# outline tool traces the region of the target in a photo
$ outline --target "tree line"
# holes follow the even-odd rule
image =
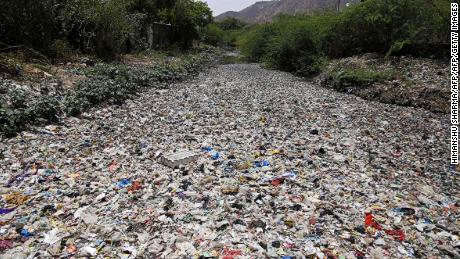
[[[0,5],[0,48],[7,49],[13,46],[25,46],[52,58],[57,58],[70,52],[77,51],[84,53],[90,53],[106,59],[112,59],[122,53],[145,48],[147,39],[147,26],[153,23],[158,23],[171,26],[172,34],[171,42],[181,48],[189,48],[200,36],[201,28],[205,27],[212,22],[212,12],[205,2],[194,0],[42,0],[38,1],[22,0],[1,0]]]
[[[254,25],[246,27],[240,32],[237,41],[238,45],[242,50],[243,54],[252,61],[263,62],[274,68],[292,72],[307,76],[319,73],[329,59],[345,57],[371,52],[391,56],[411,55],[423,57],[444,58],[449,57],[449,36],[450,1],[446,0],[366,0],[346,8],[340,12],[333,11],[293,16],[280,15],[272,23]]]

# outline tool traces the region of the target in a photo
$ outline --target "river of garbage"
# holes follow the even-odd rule
[[[118,258],[374,258],[438,258],[459,257],[460,201],[458,168],[449,165],[449,116],[418,109],[382,104],[312,85],[286,73],[267,70],[253,64],[219,65],[190,81],[174,84],[167,89],[149,89],[123,105],[95,108],[76,118],[65,118],[63,124],[38,127],[15,138],[2,140],[0,144],[0,252],[3,258],[65,258],[69,257]]]

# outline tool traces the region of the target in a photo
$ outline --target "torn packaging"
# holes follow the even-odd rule
[[[165,155],[160,158],[160,163],[171,168],[177,168],[182,165],[186,165],[191,163],[197,160],[199,156],[199,155],[193,152],[189,151],[178,151],[180,152],[170,153]]]

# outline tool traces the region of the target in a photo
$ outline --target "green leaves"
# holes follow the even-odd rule
[[[75,116],[90,107],[104,103],[115,104],[122,104],[125,100],[130,98],[139,91],[140,87],[153,87],[158,86],[164,83],[170,83],[184,78],[188,75],[193,74],[204,64],[209,61],[214,54],[212,53],[202,53],[183,58],[184,60],[175,65],[163,63],[157,64],[152,67],[147,67],[119,65],[112,65],[102,64],[93,68],[89,68],[79,72],[86,75],[87,79],[77,84],[74,90],[67,93],[64,102],[65,112],[70,115]]]
[[[183,48],[187,48],[190,47],[193,41],[199,39],[199,28],[203,28],[212,22],[212,12],[209,8],[206,3],[200,1],[190,0],[176,0],[175,3],[172,20],[171,22],[174,27],[175,25],[175,35],[177,39]]]
[[[223,20],[216,23],[217,26],[223,30],[229,31],[232,30],[239,30],[248,25],[244,22],[233,17],[228,17]]]
[[[81,75],[85,75],[86,79],[62,93],[46,94],[41,94],[18,88],[8,90],[0,95],[0,129],[0,133],[9,137],[20,131],[24,130],[31,125],[57,121],[59,115],[65,115],[76,116],[91,107],[103,104],[114,104],[119,105],[139,92],[141,87],[159,87],[194,74],[201,68],[215,59],[215,50],[210,49],[196,54],[186,54],[173,64],[162,62],[150,67],[144,66],[131,66],[115,64],[100,64],[94,67],[81,68],[72,72]],[[8,86],[8,82],[0,81],[0,87]]]
[[[329,81],[331,81],[331,85],[337,90],[344,90],[348,87],[366,87],[372,85],[373,83],[386,81],[394,78],[394,72],[390,70],[384,71],[378,71],[371,68],[366,69],[362,68],[356,68],[352,69],[348,68],[346,69],[341,69],[332,71],[329,75]]]
[[[171,41],[180,43],[184,46],[190,46],[193,41],[198,39],[198,28],[207,26],[212,20],[212,13],[205,2],[193,0],[65,0],[60,1],[48,0],[33,1],[21,0],[1,0],[0,5],[0,34],[2,38],[2,43],[9,45],[24,45],[48,56],[54,58],[65,58],[67,52],[78,51],[95,54],[107,60],[116,58],[121,53],[151,46],[147,44],[148,33],[146,28],[156,21],[174,25],[175,36]]]
[[[347,8],[341,14],[326,12],[307,15],[293,16],[281,16],[275,19],[272,23],[252,26],[241,34],[237,42],[245,56],[252,61],[262,61],[275,68],[306,75],[313,75],[321,69],[322,58],[337,58],[372,52],[390,55],[406,55],[448,57],[449,32],[447,27],[449,16],[449,2],[445,0],[435,0],[431,1],[419,0],[368,0]]]

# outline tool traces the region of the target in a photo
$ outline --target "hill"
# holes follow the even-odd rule
[[[332,10],[337,9],[340,3],[340,8],[344,8],[348,4],[357,2],[360,0],[276,0],[274,1],[260,1],[238,12],[232,11],[226,12],[214,18],[218,21],[229,17],[233,17],[249,23],[258,23],[267,22],[273,19],[276,15],[283,14],[293,15],[301,13],[310,12],[318,10]]]

